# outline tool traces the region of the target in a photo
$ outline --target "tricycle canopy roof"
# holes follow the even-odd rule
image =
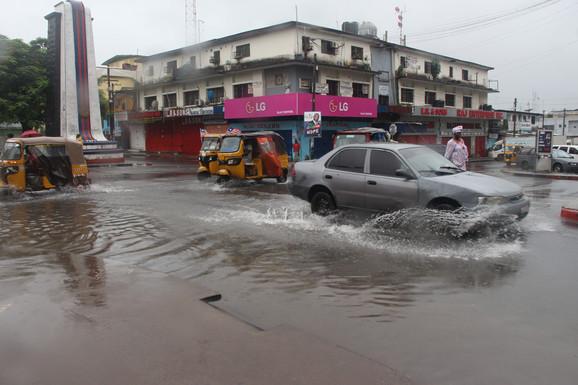
[[[66,152],[72,164],[81,164],[85,163],[82,144],[74,140],[72,140],[62,137],[46,137],[43,136],[39,137],[17,138],[8,139],[6,142],[19,143],[25,146],[50,145],[61,145],[65,146]]]

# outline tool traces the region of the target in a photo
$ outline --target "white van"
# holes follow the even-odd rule
[[[578,145],[555,145],[551,147],[554,149],[558,149],[568,153],[572,155],[578,155]]]

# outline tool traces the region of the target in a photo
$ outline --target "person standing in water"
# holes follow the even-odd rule
[[[468,149],[462,136],[463,126],[457,126],[452,129],[453,138],[449,140],[447,144],[445,153],[445,157],[452,162],[455,166],[464,171],[466,171],[466,166],[469,156]]]

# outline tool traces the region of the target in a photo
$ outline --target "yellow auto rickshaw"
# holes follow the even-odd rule
[[[75,141],[60,137],[32,137],[30,138],[15,138],[9,139],[5,142],[0,159],[0,189],[5,193],[14,190],[20,192],[49,190],[68,186],[89,185],[87,164],[84,158],[82,144]]]
[[[197,171],[197,175],[198,179],[203,180],[208,178],[212,175],[216,175],[219,167],[217,155],[221,144],[222,134],[206,134],[203,138],[199,155],[199,167]]]
[[[276,178],[279,183],[285,182],[287,179],[289,160],[285,142],[282,136],[274,132],[266,131],[247,133],[236,135],[227,135],[222,138],[220,149],[218,153],[218,182],[235,179],[260,180],[264,178]]]

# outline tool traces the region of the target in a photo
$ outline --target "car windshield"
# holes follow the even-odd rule
[[[433,150],[425,147],[413,147],[415,148],[400,149],[400,153],[410,165],[422,175],[427,177],[454,174],[462,171],[447,159]]]
[[[225,137],[222,141],[221,145],[220,152],[230,153],[232,152],[236,152],[239,150],[239,146],[241,141],[241,137],[235,136],[228,136],[230,137]]]
[[[7,142],[4,146],[1,157],[2,160],[16,160],[20,159],[21,153],[21,145],[18,143]]]
[[[202,145],[201,148],[202,151],[218,151],[219,149],[220,142],[220,138],[207,138],[203,139]]]
[[[353,144],[361,144],[366,142],[366,138],[365,134],[339,134],[336,138],[335,144],[335,148],[346,145]]]
[[[554,158],[573,158],[573,156],[564,151],[555,149],[552,152],[553,159]]]

